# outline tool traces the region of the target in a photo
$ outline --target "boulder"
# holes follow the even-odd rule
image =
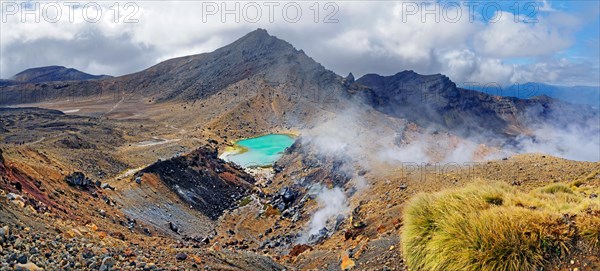
[[[64,180],[71,185],[76,186],[85,187],[92,184],[91,180],[85,177],[85,175],[81,172],[75,172],[71,174],[67,176],[66,176]]]
[[[110,257],[105,257],[102,261],[101,268],[100,266],[100,271],[108,271],[112,270],[113,265],[114,267],[115,262],[114,258]]]
[[[28,257],[25,255],[21,255],[17,258],[17,262],[21,264],[26,264],[28,261]]]
[[[115,190],[115,188],[106,183],[102,183],[100,187],[103,189],[106,189]]]
[[[44,270],[33,263],[27,263],[25,264],[17,263],[14,270],[25,271],[37,271]]]
[[[176,253],[176,258],[178,261],[182,261],[186,260],[188,256],[186,255],[188,254],[182,253],[178,253],[177,255]]]
[[[169,228],[174,232],[179,234],[179,228],[174,223],[170,222],[169,223]]]
[[[282,197],[283,202],[287,204],[291,203],[297,198],[298,194],[297,192],[287,187],[284,187],[280,193],[280,194]]]

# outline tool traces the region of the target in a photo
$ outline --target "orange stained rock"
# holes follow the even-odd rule
[[[199,264],[202,263],[202,260],[200,256],[196,255],[191,255],[191,257],[194,262],[195,263]]]
[[[355,265],[354,261],[351,259],[349,257],[345,252],[342,256],[341,269],[344,270],[348,270],[354,267]]]
[[[384,233],[386,231],[386,227],[383,225],[379,225],[377,229],[377,232],[380,234]]]
[[[98,230],[98,226],[92,223],[90,224],[85,225],[92,231],[94,232]]]

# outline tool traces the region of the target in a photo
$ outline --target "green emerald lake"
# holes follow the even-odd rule
[[[234,143],[236,152],[225,154],[222,158],[227,161],[233,162],[245,168],[256,167],[261,167],[273,165],[282,155],[283,151],[294,143],[295,138],[289,135],[281,134],[269,134],[267,135],[240,140]]]

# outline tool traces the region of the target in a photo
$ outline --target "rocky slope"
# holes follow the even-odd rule
[[[263,81],[269,85],[286,85],[290,93],[296,95],[304,91],[312,91],[304,95],[312,95],[316,92],[339,90],[339,77],[313,60],[301,51],[296,50],[292,45],[269,34],[264,29],[257,29],[231,44],[213,52],[177,58],[165,61],[140,72],[115,78],[96,81],[67,82],[19,85],[3,89],[5,99],[1,104],[11,104],[56,99],[73,95],[83,97],[123,91],[132,94],[149,98],[158,101],[203,99],[230,85],[244,80]]]
[[[218,158],[217,150],[211,150],[205,146],[185,155],[172,158],[168,160],[157,162],[143,169],[135,175],[135,181],[141,183],[152,175],[160,179],[164,183],[184,201],[208,217],[214,220],[220,217],[224,211],[235,206],[240,199],[249,193],[255,180],[235,164],[228,163]]]
[[[533,122],[545,122],[551,120],[560,124],[573,123],[585,123],[599,117],[598,110],[589,106],[572,105],[544,96],[523,99],[494,96],[475,91],[459,88],[448,77],[439,74],[433,75],[420,75],[412,71],[404,71],[391,76],[383,76],[375,74],[368,74],[356,80],[354,87],[367,103],[386,114],[412,121],[424,127],[432,125],[467,136],[480,135],[486,133],[496,135],[516,135],[527,133],[529,125]]]
[[[82,72],[72,68],[68,68],[61,66],[48,66],[42,67],[28,69],[17,74],[10,79],[19,83],[35,83],[55,81],[70,81],[93,80],[109,78],[112,76],[104,75],[93,75]]]
[[[0,269],[5,270],[187,270],[202,267],[219,270],[283,270],[283,266],[266,257],[242,251],[217,251],[201,247],[200,239],[184,238],[190,231],[196,237],[213,229],[214,223],[201,212],[189,208],[189,204],[181,203],[173,189],[161,181],[153,183],[154,168],[158,177],[166,173],[159,162],[144,172],[139,184],[134,179],[117,182],[105,178],[93,179],[79,172],[63,174],[78,169],[89,173],[89,169],[80,165],[61,162],[67,156],[73,156],[65,146],[56,146],[63,151],[51,155],[32,146],[5,144],[3,139],[1,146],[9,152],[0,151]],[[190,155],[191,163],[208,163],[214,166],[213,172],[207,170],[209,178],[200,171],[195,173],[203,181],[227,182],[230,187],[223,192],[236,191],[237,184],[247,187],[251,186],[247,176],[212,156],[213,152],[203,149]],[[208,212],[214,212],[223,206],[213,200],[214,206],[198,204]],[[151,212],[149,220],[135,212],[135,199],[144,212]],[[177,161],[164,166],[168,172],[176,168],[187,168],[187,163],[176,165]],[[30,118],[32,122],[49,112],[39,111]],[[134,199],[132,191],[136,189],[148,192]],[[185,220],[187,228],[176,229],[183,224],[168,222]],[[33,109],[24,109],[22,117],[37,111]],[[204,194],[203,200],[214,199],[216,194]],[[228,193],[217,199],[234,201]],[[76,122],[70,122],[69,127],[82,127]],[[212,174],[219,170],[221,178]],[[152,213],[153,204],[158,211]],[[39,141],[40,146],[44,145],[46,141]],[[19,110],[15,110],[14,115],[19,115]],[[13,132],[17,128],[9,125]]]

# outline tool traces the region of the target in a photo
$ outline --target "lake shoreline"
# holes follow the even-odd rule
[[[272,134],[265,134],[249,138],[243,138],[233,141],[232,142],[232,146],[227,146],[222,154],[219,155],[220,158],[226,161],[235,163],[245,168],[270,168],[281,156],[284,150],[293,144],[298,136],[292,133],[274,133]]]

